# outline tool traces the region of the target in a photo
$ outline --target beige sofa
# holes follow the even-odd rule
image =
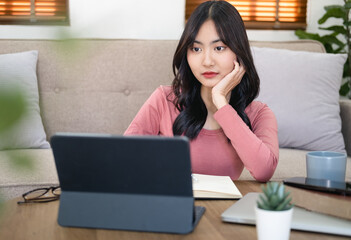
[[[173,77],[171,66],[173,54],[178,41],[160,40],[83,40],[66,42],[47,40],[0,40],[0,54],[34,50],[39,50],[39,57],[37,70],[39,89],[41,113],[44,126],[48,140],[56,132],[82,132],[122,134],[141,106],[147,98],[158,85],[170,85]],[[17,154],[30,156],[35,165],[33,170],[15,170],[5,156],[5,151],[0,151],[0,189],[5,199],[14,197],[34,188],[58,184],[58,180],[51,149],[21,149],[17,150],[7,150]],[[305,151],[294,149],[280,149],[280,157],[277,169],[272,179],[277,180],[295,176],[305,176]],[[303,41],[283,42],[252,42],[252,46],[282,48],[320,52],[324,51],[323,46],[317,42],[306,40]],[[340,100],[342,123],[342,129],[346,144],[348,155],[351,156],[351,100]],[[348,157],[347,180],[351,180],[351,158]],[[254,179],[245,170],[240,179]]]

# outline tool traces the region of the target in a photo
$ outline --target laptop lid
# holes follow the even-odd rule
[[[131,230],[161,232],[187,233],[192,231],[198,220],[193,217],[202,214],[195,213],[192,186],[189,144],[187,138],[181,137],[172,138],[153,136],[125,136],[90,134],[59,133],[50,138],[62,192],[61,194],[58,221],[61,226]],[[203,212],[204,209],[196,209]]]
[[[314,212],[311,212],[300,207],[294,206],[292,221],[291,225],[291,229],[306,231],[317,232],[340,235],[351,236],[351,221]],[[255,212],[254,208],[258,199],[259,193],[248,193],[241,199],[230,207],[225,211],[221,215],[223,221],[228,222],[238,223],[245,224],[250,224],[255,225],[256,223]]]

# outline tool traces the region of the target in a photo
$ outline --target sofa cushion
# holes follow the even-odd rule
[[[53,186],[59,185],[53,154],[51,149],[19,149],[17,150],[10,150],[0,151],[0,196],[5,199],[21,196],[24,193],[35,188]],[[19,158],[25,157],[29,160],[31,164],[23,166],[14,165],[13,159],[8,157]]]
[[[261,80],[261,88],[258,100],[266,103],[272,109],[276,116],[278,124],[279,147],[309,150],[328,150],[341,152],[345,151],[344,140],[341,131],[341,125],[339,99],[339,92],[346,55],[342,54],[336,54],[316,53],[300,51],[293,51],[282,49],[264,48],[252,47],[253,56],[256,67]]]
[[[6,131],[1,133],[0,138],[0,149],[14,148],[48,148],[49,144],[46,140],[46,136],[40,114],[39,101],[39,97],[37,79],[36,70],[38,55],[38,51],[28,51],[26,52],[8,54],[4,54],[0,55],[0,86],[2,89],[19,88],[23,91],[27,105],[26,112],[24,116],[12,127]]]

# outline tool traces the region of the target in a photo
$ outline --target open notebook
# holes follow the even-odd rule
[[[196,199],[241,199],[242,195],[229,176],[218,176],[198,174],[192,174],[193,180],[193,194]]]

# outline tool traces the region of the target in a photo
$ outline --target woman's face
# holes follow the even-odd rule
[[[187,55],[187,60],[192,72],[197,79],[202,85],[204,87],[212,88],[222,79],[234,69],[234,61],[236,57],[235,53],[221,41],[217,33],[214,22],[211,20],[206,20],[200,28],[193,45],[188,48]]]

